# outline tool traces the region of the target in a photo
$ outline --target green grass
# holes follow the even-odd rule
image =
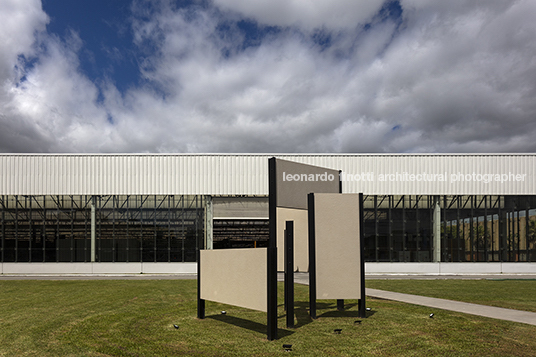
[[[536,312],[536,280],[465,280],[449,279],[447,280],[367,280],[366,284],[367,288],[372,288],[391,291],[460,301],[486,305],[507,308]]]
[[[264,313],[207,301],[207,318],[201,321],[196,318],[196,280],[173,280],[39,281],[23,280],[19,281],[0,281],[0,356],[272,356],[284,353],[282,343],[293,344],[291,355],[304,356],[533,356],[536,349],[536,327],[445,311],[435,311],[435,319],[428,318],[431,309],[391,301],[368,299],[366,304],[373,309],[367,318],[357,325],[357,301],[347,301],[347,311],[337,313],[334,301],[318,301],[318,319],[312,322],[307,316],[308,287],[296,284],[296,329],[286,329],[283,308],[279,309],[279,341],[266,341],[266,317]],[[342,334],[333,334],[334,328],[342,328]],[[221,315],[220,310],[226,310],[228,315]],[[283,297],[280,284],[280,304]],[[173,324],[179,324],[179,329],[174,329]],[[410,286],[414,281],[407,281]]]

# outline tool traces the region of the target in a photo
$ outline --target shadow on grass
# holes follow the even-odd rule
[[[348,310],[358,305],[356,303],[344,304],[344,311],[338,311],[336,303],[317,302],[317,318],[324,317],[358,318],[359,318],[359,312],[354,310],[350,311]],[[299,328],[308,324],[314,321],[310,316],[309,309],[309,302],[295,302],[294,311],[295,317],[297,321],[294,328]],[[367,317],[374,315],[375,311],[367,311],[366,314]],[[285,314],[278,316],[278,318],[286,318],[286,311]]]
[[[228,315],[214,315],[206,317],[208,318],[230,324],[238,327],[265,334],[267,333],[267,325],[263,324],[237,317]],[[295,332],[278,328],[277,334],[278,338],[280,338],[292,335]]]

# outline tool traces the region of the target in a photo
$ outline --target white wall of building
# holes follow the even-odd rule
[[[103,275],[109,274],[120,275],[151,274],[197,274],[197,263],[0,263],[0,274],[17,276],[26,275]],[[480,275],[523,274],[536,274],[536,263],[503,263],[499,262],[479,263],[410,263],[396,262],[390,263],[366,262],[365,267],[366,275]]]
[[[273,154],[213,154],[169,155],[144,154],[102,155],[74,155],[0,154],[0,195],[63,195],[154,194],[181,194],[266,196],[268,192],[268,160]],[[536,194],[536,154],[492,154],[436,155],[414,154],[385,155],[357,154],[314,154],[288,155],[280,154],[275,157],[343,171],[348,181],[343,182],[343,193],[384,194],[416,194],[429,195],[452,194]]]

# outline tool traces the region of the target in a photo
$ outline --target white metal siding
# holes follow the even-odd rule
[[[372,173],[374,179],[370,181],[343,182],[343,192],[373,194],[536,194],[536,154],[495,155],[428,155],[416,154],[412,155],[306,154],[301,155],[241,154],[219,154],[165,155],[143,154],[105,155],[45,155],[1,154],[0,159],[0,194],[74,194],[198,194],[221,195],[268,195],[268,158],[274,156],[288,160],[321,166],[342,171],[348,174]],[[451,182],[449,175],[459,173],[466,174],[515,174],[526,175],[523,182]],[[447,182],[431,181],[379,181],[379,174],[446,174]]]

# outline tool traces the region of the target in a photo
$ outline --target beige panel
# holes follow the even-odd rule
[[[201,282],[200,293],[202,299],[267,312],[267,248],[257,248],[255,249],[237,249],[201,250]]]
[[[242,198],[226,197],[213,197],[214,219],[235,218],[245,218],[268,219],[269,213],[268,197],[252,197],[248,198],[246,197]]]
[[[307,272],[309,267],[308,264],[308,210],[283,208],[277,207],[277,242],[278,252],[277,267],[278,271],[284,271],[284,240],[285,220],[294,221],[294,259],[295,271]]]
[[[359,234],[359,194],[315,194],[315,234],[317,299],[360,299],[360,257]]]
[[[293,162],[278,159],[276,160],[277,198],[277,206],[281,207],[303,209],[307,209],[307,194],[312,192],[335,193],[339,193],[339,171]]]

